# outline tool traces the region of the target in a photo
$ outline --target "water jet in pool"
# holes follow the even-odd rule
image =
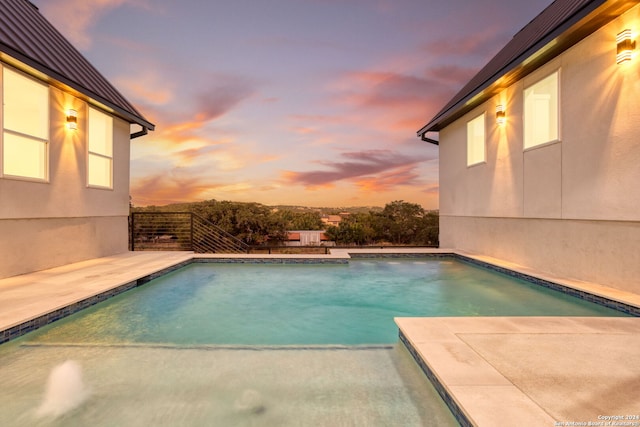
[[[59,417],[77,408],[86,401],[90,393],[82,378],[82,368],[78,363],[72,360],[67,360],[53,368],[49,375],[46,385],[43,401],[36,411],[36,417],[41,418],[47,417],[54,418]]]

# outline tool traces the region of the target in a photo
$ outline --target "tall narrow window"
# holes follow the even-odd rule
[[[485,162],[485,113],[467,122],[467,165],[470,166],[476,164]]]
[[[89,107],[88,122],[88,156],[87,175],[88,185],[92,187],[113,188],[113,119],[108,115],[93,108]]]
[[[559,140],[559,133],[558,124],[559,120],[558,73],[557,71],[525,89],[524,94],[524,149]]]
[[[7,67],[3,67],[3,81],[2,90],[3,110],[3,127],[1,144],[2,148],[2,175],[7,176],[26,178],[46,181],[48,176],[49,112],[49,91],[48,86]]]

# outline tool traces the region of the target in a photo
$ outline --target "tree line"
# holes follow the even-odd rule
[[[285,207],[272,207],[255,203],[208,200],[208,201],[163,206],[131,207],[132,212],[192,212],[210,222],[249,245],[278,245],[287,241],[287,232],[291,230],[325,230],[326,237],[340,245],[421,245],[438,246],[438,211],[426,211],[419,205],[398,200],[389,203],[383,208],[373,208],[364,212],[361,208],[352,210],[338,210]],[[322,214],[341,214],[342,220],[337,226],[324,224],[322,220]]]

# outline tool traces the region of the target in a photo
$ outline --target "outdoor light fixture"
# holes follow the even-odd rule
[[[616,63],[619,64],[632,59],[633,51],[635,50],[636,42],[632,37],[632,33],[630,29],[626,29],[619,33],[616,38],[617,48],[617,52]]]
[[[501,104],[496,106],[496,122],[498,125],[502,125],[506,122],[505,107],[505,106]]]
[[[66,113],[67,114],[66,118],[67,126],[68,129],[75,130],[77,129],[77,111],[73,109],[68,109]]]

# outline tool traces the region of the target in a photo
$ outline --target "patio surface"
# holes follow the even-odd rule
[[[477,426],[640,425],[640,318],[517,317],[479,318],[400,318],[395,321],[407,339],[468,419]],[[618,420],[629,424],[608,424],[612,416],[623,416]]]
[[[640,389],[640,318],[517,317],[513,318],[400,318],[395,320],[404,335],[470,421],[477,426],[533,425],[538,426],[571,425],[612,425],[640,425],[640,401],[637,397]],[[191,259],[195,256],[190,252],[131,252],[0,280],[0,331]],[[538,274],[524,268],[484,257],[477,258],[640,307],[640,296],[593,284],[563,280]],[[295,258],[327,258],[326,255],[210,255],[206,257]],[[427,252],[452,253],[446,250],[394,250],[387,248],[361,250],[368,253]],[[356,251],[333,250],[329,258],[343,258]],[[619,419],[607,418],[612,416],[632,417]]]

